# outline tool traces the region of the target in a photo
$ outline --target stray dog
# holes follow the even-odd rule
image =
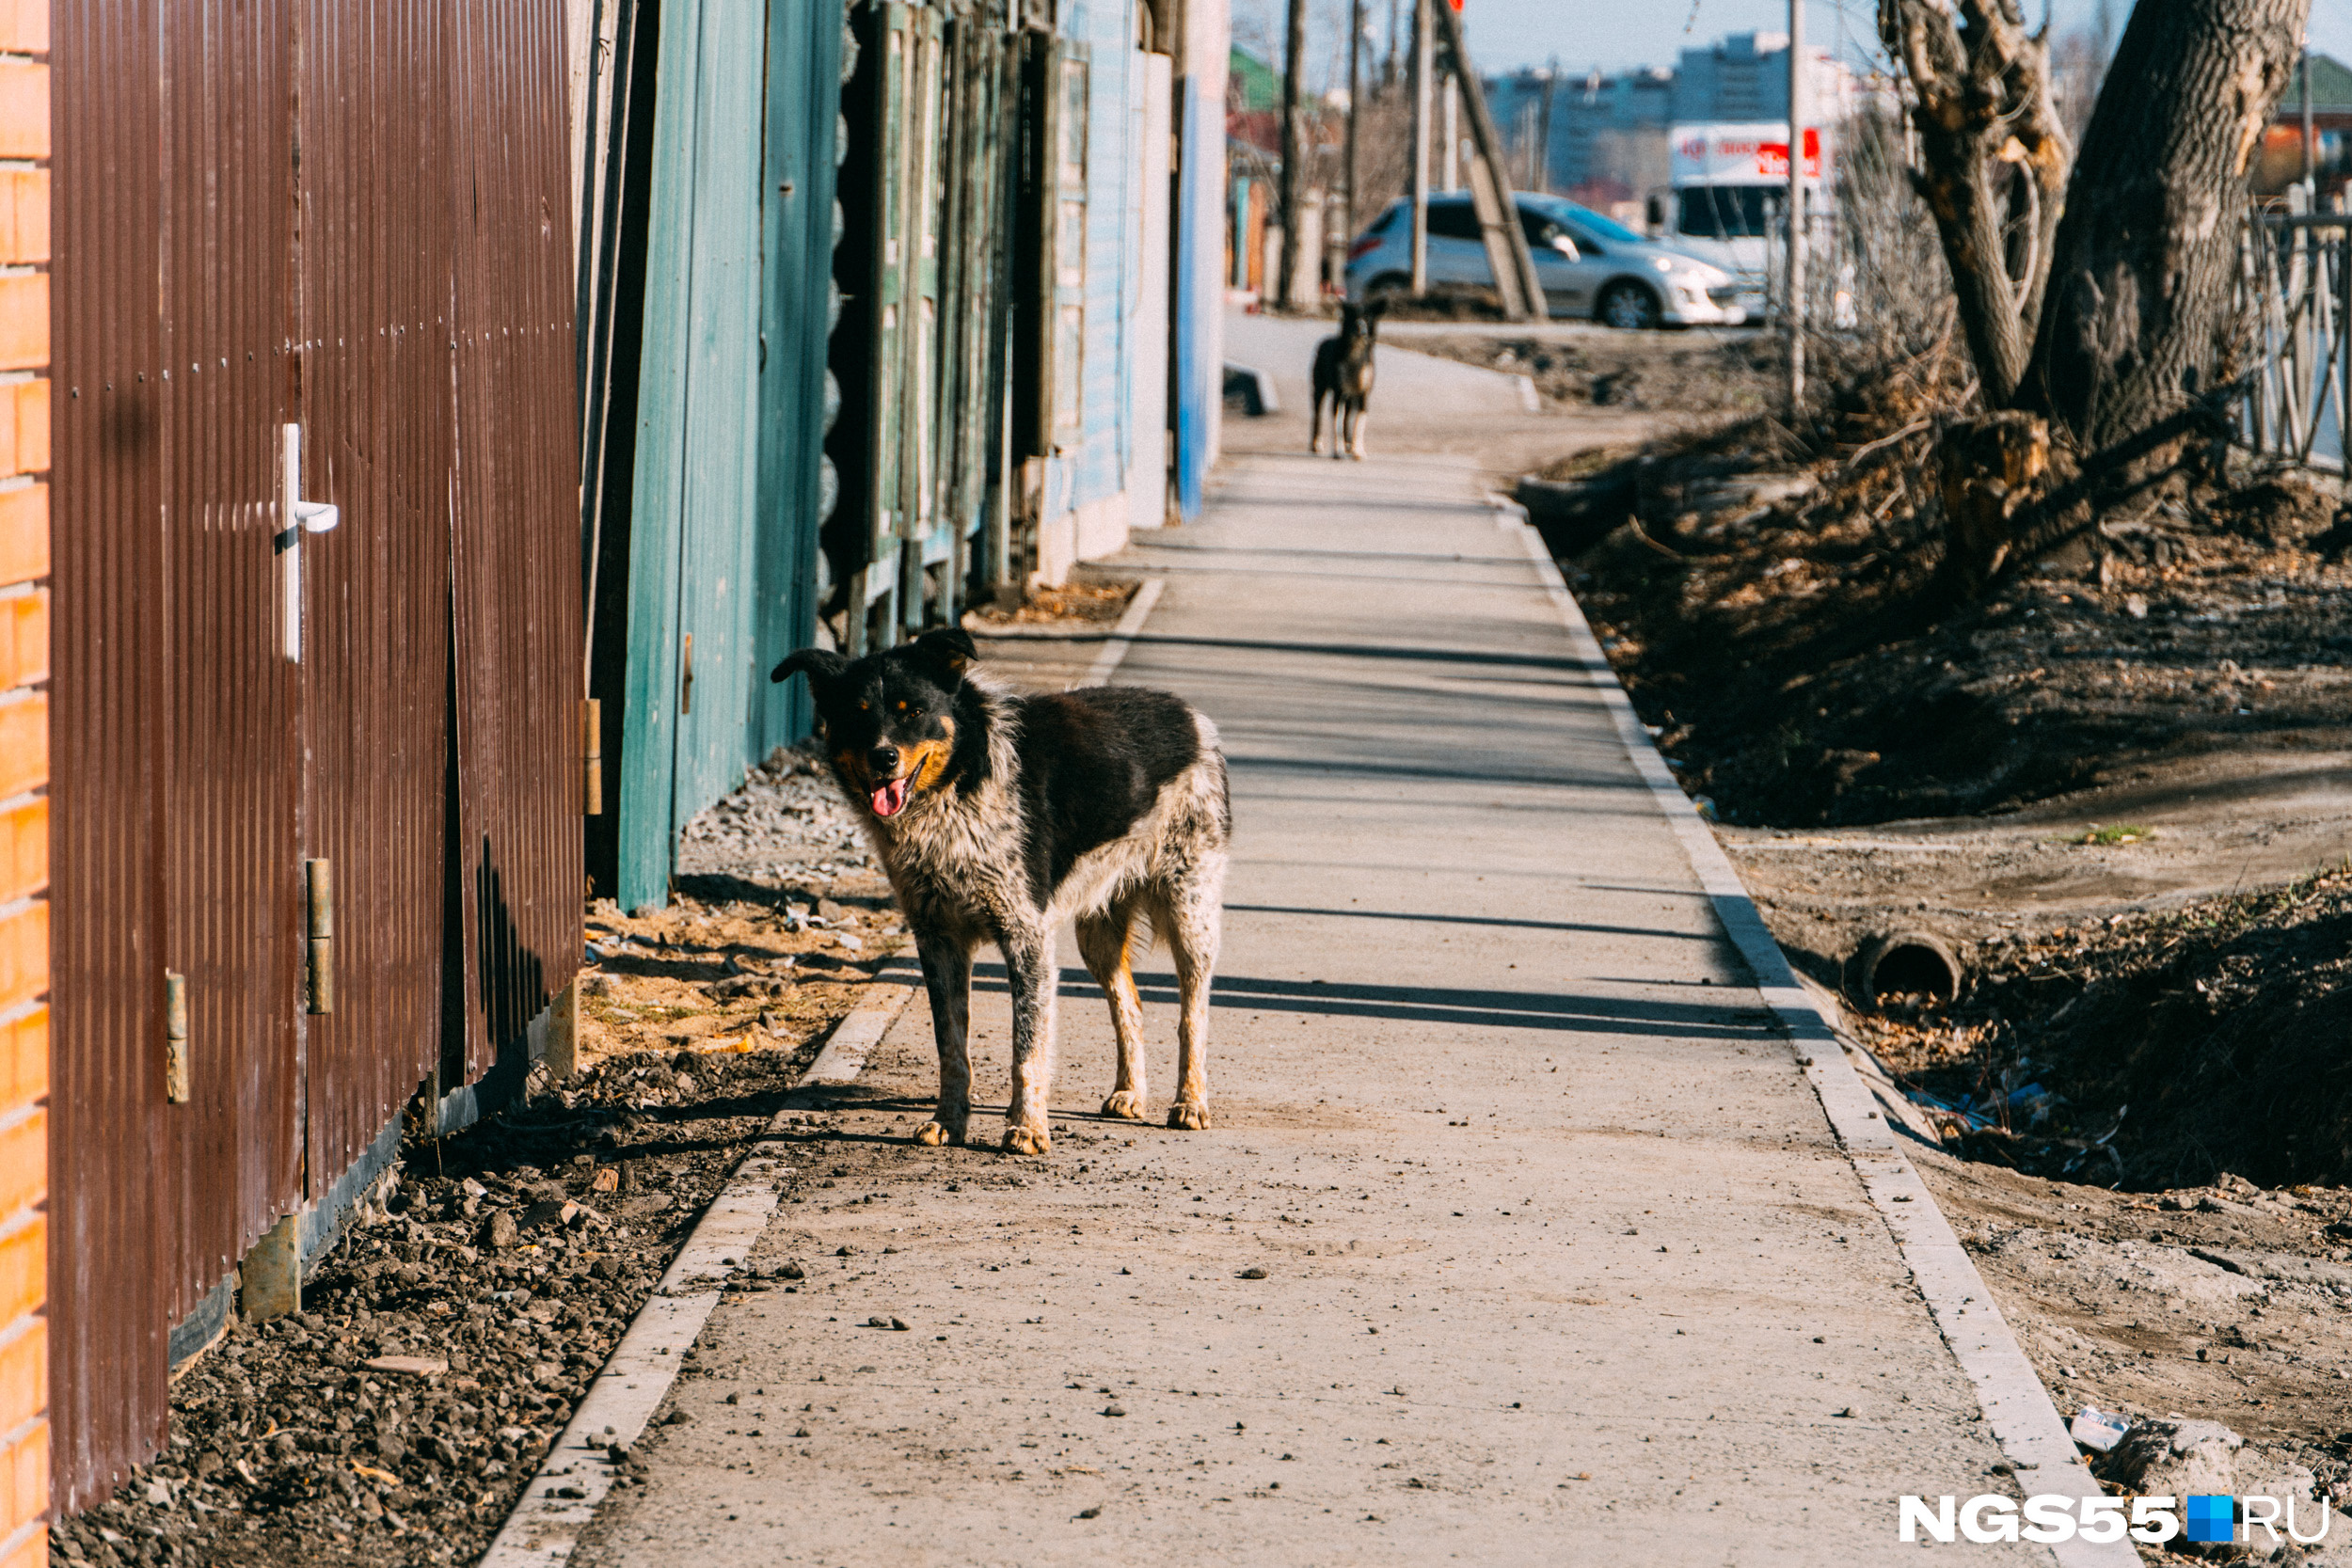
[[[930,1002],[941,1067],[936,1118],[914,1133],[920,1144],[965,1143],[970,1111],[969,995],[974,949],[993,941],[1006,958],[1013,1013],[1012,1090],[1005,1150],[1046,1154],[1057,987],[1056,929],[1073,918],[1083,960],[1108,997],[1120,1053],[1115,1085],[1102,1114],[1143,1120],[1146,1094],[1141,1006],[1131,967],[1138,916],[1171,950],[1180,993],[1178,1085],[1168,1125],[1191,1131],[1210,1127],[1204,1075],[1208,997],[1219,940],[1231,817],[1227,772],[1215,725],[1173,694],[1115,686],[1033,696],[1012,695],[972,671],[977,650],[966,632],[946,628],[856,661],[824,649],[796,651],[774,668],[772,680],[807,676],[834,774],[880,855],[916,942]]]
[[[1366,306],[1343,304],[1340,333],[1318,343],[1312,372],[1314,404],[1311,453],[1321,451],[1326,398],[1332,404],[1333,457],[1364,458],[1363,434],[1368,404],[1375,381],[1375,353],[1377,321],[1384,308],[1378,301]]]

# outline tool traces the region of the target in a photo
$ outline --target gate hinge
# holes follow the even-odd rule
[[[603,807],[600,699],[584,699],[582,710],[584,768],[584,815],[590,816],[602,816]]]
[[[190,1080],[188,1057],[189,1030],[185,975],[167,970],[165,978],[166,1097],[168,1103],[186,1103],[190,1098]]]
[[[333,887],[330,861],[324,859],[311,859],[305,861],[306,930],[308,941],[307,985],[307,1011],[316,1016],[334,1013],[334,952]]]

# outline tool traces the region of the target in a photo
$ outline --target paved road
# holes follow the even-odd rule
[[[1068,954],[1054,1155],[1041,1162],[907,1146],[935,1084],[929,1020],[918,1001],[883,1041],[859,1083],[813,1108],[794,1163],[807,1175],[754,1259],[803,1263],[806,1282],[720,1307],[675,1401],[690,1421],[658,1429],[648,1485],[610,1504],[583,1560],[635,1564],[1439,1563],[1866,1564],[1895,1557],[1895,1496],[1986,1491],[1998,1452],[1903,1263],[1581,671],[1516,533],[1498,526],[1470,468],[1428,457],[1346,464],[1264,452],[1236,459],[1208,519],[1134,552],[1168,587],[1120,678],[1180,690],[1218,721],[1232,763],[1238,833],[1210,1061],[1216,1130],[1190,1134],[1096,1118],[1112,1061],[1107,1014]],[[975,1004],[980,1098],[1002,1113],[1009,1032],[998,970]],[[1146,966],[1154,1109],[1164,1112],[1172,1070],[1172,984],[1158,955]],[[1975,1546],[1971,1561],[2016,1561],[2028,1548]]]

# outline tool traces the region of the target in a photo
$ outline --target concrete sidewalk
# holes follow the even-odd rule
[[[1571,647],[1537,569],[1463,466],[1422,457],[1356,464],[1260,453],[1235,462],[1207,520],[1132,552],[1168,586],[1118,678],[1179,690],[1217,720],[1232,764],[1238,836],[1209,1064],[1215,1131],[1190,1134],[1095,1117],[1112,1078],[1109,1020],[1066,941],[1055,1152],[1045,1161],[907,1146],[936,1084],[929,1017],[918,1000],[882,1042],[858,1083],[813,1105],[791,1163],[808,1178],[753,1256],[805,1266],[798,1291],[742,1295],[715,1313],[639,1490],[615,1496],[576,1560],[611,1563],[1418,1563],[1869,1564],[1896,1557],[1896,1497],[2018,1490],[1903,1259]],[[999,1133],[1009,1037],[999,968],[989,968],[973,1010],[985,1135]],[[1144,966],[1156,1116],[1172,1077],[1172,982],[1160,954]],[[2050,1561],[2047,1548],[1983,1545],[1970,1561]]]

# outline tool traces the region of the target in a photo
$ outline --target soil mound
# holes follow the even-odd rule
[[[1710,799],[1725,820],[1793,827],[1997,811],[2105,781],[2123,767],[2210,749],[2332,750],[2352,731],[2352,585],[2338,502],[2313,480],[2238,468],[2128,520],[2111,519],[1974,602],[1953,602],[1936,579],[1940,533],[1923,468],[1930,434],[1925,424],[1820,454],[1766,420],[1753,420],[1645,451],[1591,457],[1527,490],[1531,516],[1547,533],[1614,666],[1689,789]]]
[[[2208,1183],[2226,1173],[2269,1187],[2352,1183],[2352,1062],[2341,1043],[2352,1033],[2352,862],[2281,888],[1980,944],[1979,982],[1955,1008],[1903,1006],[1894,1016],[1859,1021],[1867,1041],[1914,1085],[1956,1110],[1947,1119],[1956,1151],[2036,1173],[2151,1191]]]

